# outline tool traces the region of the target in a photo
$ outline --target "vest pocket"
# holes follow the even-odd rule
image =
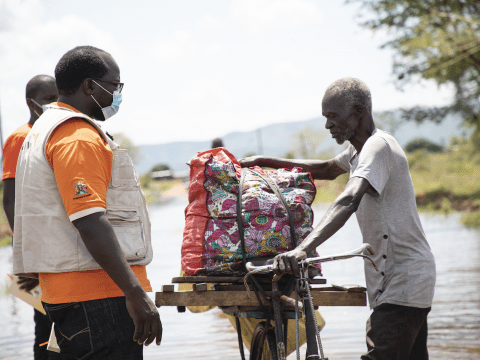
[[[140,220],[140,216],[136,210],[113,210],[107,209],[106,214],[113,228],[119,242],[121,248],[127,260],[139,260],[144,258],[146,254],[146,250],[145,238],[141,221]]]

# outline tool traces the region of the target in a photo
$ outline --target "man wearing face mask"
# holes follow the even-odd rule
[[[154,341],[159,345],[162,334],[162,326],[157,309],[145,292],[152,291],[145,268],[153,256],[150,235],[150,222],[144,196],[140,188],[139,180],[128,153],[111,140],[94,121],[104,121],[117,113],[122,99],[119,67],[112,56],[104,51],[90,46],[80,46],[69,51],[59,61],[55,70],[56,83],[59,94],[58,102],[49,105],[46,112],[34,126],[24,142],[18,162],[13,261],[15,274],[39,278],[44,306],[48,316],[54,322],[57,341],[64,358],[93,359],[143,359],[143,344],[148,345]]]
[[[26,88],[26,102],[30,111],[30,121],[17,129],[8,137],[3,148],[3,206],[10,226],[13,231],[14,228],[15,188],[16,167],[19,154],[23,143],[31,128],[44,111],[44,106],[57,100],[58,94],[54,78],[47,75],[37,75],[28,82]],[[34,360],[61,359],[58,354],[48,351],[45,345],[39,346],[48,341],[52,324],[48,317],[34,309],[35,334],[34,349]],[[21,277],[18,282],[21,289],[28,292],[34,289],[38,284],[38,279],[34,279],[25,277]]]

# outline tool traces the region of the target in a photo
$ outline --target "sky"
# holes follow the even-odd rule
[[[391,36],[385,32],[373,33],[358,26],[358,4],[345,5],[343,0],[180,0],[130,1],[124,0],[0,0],[0,101],[4,139],[30,118],[25,101],[25,85],[32,77],[39,74],[54,75],[55,65],[64,53],[78,45],[92,45],[109,52],[119,64],[122,80],[125,84],[120,112],[101,126],[110,133],[123,133],[137,145],[166,143],[177,141],[204,141],[236,131],[250,131],[266,125],[284,122],[300,121],[321,117],[321,100],[328,85],[343,77],[358,77],[371,88],[374,112],[418,105],[435,106],[449,103],[453,93],[450,87],[438,87],[434,82],[420,81],[407,86],[402,92],[396,88],[392,73],[393,51],[379,48]]]

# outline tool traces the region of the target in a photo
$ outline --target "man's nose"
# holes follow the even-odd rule
[[[325,128],[327,129],[330,129],[333,125],[331,121],[328,119],[327,120],[325,124]]]

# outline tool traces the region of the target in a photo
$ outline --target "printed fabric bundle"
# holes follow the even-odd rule
[[[237,220],[237,200],[242,169],[235,157],[224,148],[217,148],[197,154],[190,162],[189,204],[185,210],[186,222],[182,246],[182,268],[185,276],[200,275],[223,275],[244,274],[243,255]],[[310,175],[298,168],[291,169],[263,170],[258,167],[246,169],[242,194],[242,211],[246,261],[255,258],[270,257],[293,249],[288,215],[283,204],[265,180],[266,175],[275,184],[288,204],[293,221],[298,245],[312,232],[313,214],[311,206],[317,190]]]

